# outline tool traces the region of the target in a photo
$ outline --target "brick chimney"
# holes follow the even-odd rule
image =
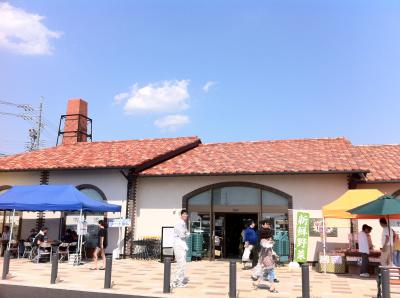
[[[74,144],[78,142],[87,142],[87,133],[88,127],[87,123],[88,111],[88,106],[87,102],[81,99],[70,99],[68,102],[66,115],[65,120],[64,129],[64,133],[62,141],[62,145]]]

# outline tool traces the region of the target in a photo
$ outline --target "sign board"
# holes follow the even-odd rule
[[[302,263],[307,262],[308,241],[309,235],[309,230],[310,214],[306,212],[298,212],[297,215],[296,230],[295,253],[295,261],[298,262]]]
[[[97,225],[99,220],[103,220],[105,216],[101,215],[93,215],[89,214],[87,215],[86,216],[86,221],[88,225]],[[80,216],[75,214],[71,214],[66,216],[66,225],[77,225],[79,221]]]
[[[164,248],[168,248],[173,247],[174,239],[174,227],[162,227],[162,247]]]
[[[162,226],[161,237],[161,262],[163,262],[165,256],[172,257],[174,257],[173,247],[174,241],[174,227],[170,226],[164,226],[163,228]]]
[[[119,227],[117,228],[126,227],[130,227],[131,225],[131,219],[127,218],[117,218],[115,219],[109,219],[108,224],[109,227]]]
[[[86,221],[78,221],[77,230],[77,234],[80,235],[87,235],[88,233],[88,225]]]

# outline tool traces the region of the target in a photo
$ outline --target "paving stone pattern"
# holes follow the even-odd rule
[[[173,289],[172,294],[163,294],[163,264],[156,261],[142,261],[127,259],[114,261],[112,280],[114,284],[113,289],[104,290],[104,271],[92,271],[90,263],[77,267],[64,263],[59,264],[59,282],[55,285],[50,285],[50,277],[51,265],[47,263],[35,264],[25,259],[12,259],[10,266],[11,277],[5,281],[0,280],[0,283],[15,284],[53,288],[72,289],[97,292],[108,292],[124,294],[146,295],[160,297],[228,297],[229,275],[229,263],[224,261],[211,262],[207,261],[193,262],[188,263],[187,274],[190,280],[186,288]],[[310,269],[311,296],[315,298],[324,297],[376,297],[376,278],[362,279],[355,275],[348,275],[320,274]],[[279,293],[272,294],[261,285],[259,289],[254,289],[250,277],[251,270],[244,270],[238,263],[237,270],[237,283],[238,297],[242,298],[273,297],[301,297],[301,274],[300,269],[290,269],[286,267],[277,267],[277,275],[280,282],[276,286]],[[2,259],[0,259],[0,269],[2,269]],[[176,264],[172,264],[173,271]]]

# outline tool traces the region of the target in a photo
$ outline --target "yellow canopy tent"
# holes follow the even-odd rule
[[[323,219],[323,253],[326,257],[326,244],[325,223],[325,219],[333,218],[340,219],[356,219],[377,218],[372,216],[351,214],[347,211],[375,200],[384,194],[376,189],[355,189],[353,190],[349,190],[332,202],[322,207]],[[350,228],[352,233],[354,232],[352,222]],[[326,273],[326,266],[325,271]]]
[[[347,190],[344,194],[334,201],[322,207],[323,218],[328,218],[354,219],[362,218],[377,218],[361,215],[351,214],[346,211],[370,202],[378,198],[384,194],[376,189],[355,189],[353,190]]]

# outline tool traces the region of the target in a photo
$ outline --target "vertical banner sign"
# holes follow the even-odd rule
[[[309,225],[310,217],[309,213],[305,212],[298,212],[297,215],[296,231],[295,254],[295,261],[298,262],[302,263],[307,262],[308,241],[309,235]]]

